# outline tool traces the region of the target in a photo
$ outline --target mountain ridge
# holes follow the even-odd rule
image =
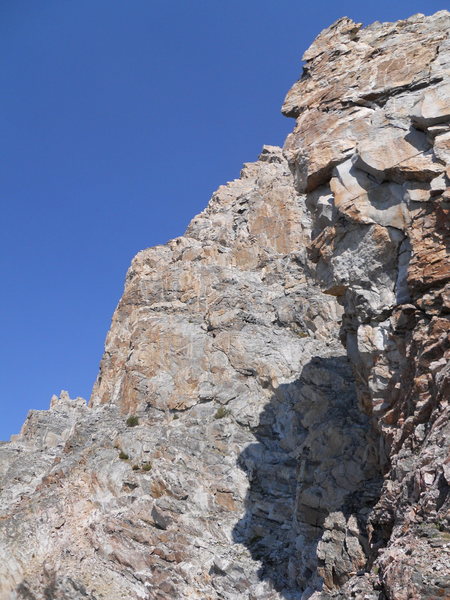
[[[205,210],[192,220],[184,236],[137,254],[128,272],[124,293],[114,315],[89,406],[64,394],[52,399],[50,411],[31,411],[19,435],[0,447],[2,457],[0,598],[8,599],[193,598],[319,600],[354,598],[373,600],[446,597],[450,589],[448,562],[450,472],[448,468],[448,444],[450,269],[449,263],[450,47],[450,13],[442,10],[429,18],[419,14],[397,23],[377,23],[365,28],[344,17],[319,34],[305,55],[304,74],[287,95],[282,111],[297,121],[283,148],[265,146],[257,162],[245,164],[240,178],[218,188]]]

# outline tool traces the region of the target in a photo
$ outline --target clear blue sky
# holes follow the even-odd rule
[[[320,30],[345,15],[368,24],[375,20],[396,20],[421,11],[427,14],[446,8],[447,2],[427,0],[327,1],[251,0],[0,0],[1,156],[0,162],[2,315],[0,357],[1,440],[18,431],[29,408],[47,408],[51,394],[63,390],[88,398],[95,378],[111,316],[122,291],[126,270],[135,252],[182,234],[190,219],[205,206],[215,188],[238,175],[243,162],[255,160],[263,144],[281,144],[294,123],[280,115],[280,106],[287,90],[300,74],[300,56]]]

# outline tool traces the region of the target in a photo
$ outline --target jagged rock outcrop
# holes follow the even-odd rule
[[[450,398],[449,341],[450,239],[449,133],[450,109],[450,15],[445,10],[427,19],[421,15],[393,24],[375,24],[365,29],[345,18],[320,35],[303,57],[306,61],[304,77],[289,91],[283,111],[297,118],[296,130],[287,139],[285,150],[295,175],[297,191],[308,192],[307,201],[313,216],[313,236],[310,251],[325,290],[339,298],[345,310],[341,335],[354,369],[361,405],[372,418],[381,435],[381,464],[387,475],[380,499],[370,518],[372,552],[382,551],[374,566],[382,572],[381,579],[388,599],[443,597],[450,594],[450,583],[446,552],[449,526],[448,405]],[[435,535],[427,534],[430,525]]]
[[[194,219],[183,237],[139,253],[129,270],[124,294],[115,313],[99,375],[89,406],[64,396],[53,400],[49,413],[32,412],[18,438],[4,449],[13,455],[3,481],[18,480],[3,523],[13,545],[5,544],[0,572],[5,589],[16,590],[12,597],[79,597],[83,589],[87,597],[200,598],[279,598],[321,579],[313,574],[317,567],[316,546],[325,529],[330,532],[329,551],[342,553],[345,566],[335,566],[341,577],[348,566],[355,570],[366,563],[358,522],[367,519],[367,506],[375,502],[378,479],[375,443],[367,419],[358,410],[350,369],[337,337],[341,312],[333,297],[322,294],[309,278],[306,253],[309,220],[292,184],[292,176],[280,148],[265,147],[258,162],[245,166],[240,179],[218,189],[205,211]],[[339,519],[337,511],[356,493],[365,501],[350,507],[347,518]],[[13,548],[32,534],[40,542],[24,547],[18,557]],[[347,552],[341,549],[340,534],[353,541]],[[35,513],[46,515],[30,529],[30,519]],[[360,486],[370,478],[374,484],[361,493]],[[36,471],[32,481],[23,471]]]
[[[304,74],[287,95],[283,111],[298,121],[283,149],[266,145],[258,161],[245,165],[240,178],[218,189],[205,210],[192,221],[184,236],[138,254],[128,271],[124,294],[114,315],[98,377],[89,404],[64,394],[53,398],[49,411],[32,411],[18,436],[0,446],[0,599],[237,599],[339,599],[394,600],[450,597],[449,446],[448,403],[450,396],[449,343],[450,284],[449,251],[450,59],[450,13],[443,11],[431,17],[419,15],[397,23],[377,23],[365,29],[345,17],[320,34],[305,55]]]

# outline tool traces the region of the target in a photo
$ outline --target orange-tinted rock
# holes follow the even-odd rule
[[[50,411],[31,411],[19,435],[0,447],[0,598],[11,600],[139,599],[166,600],[281,600],[286,598],[392,600],[450,597],[449,548],[450,524],[449,402],[450,398],[449,127],[450,13],[442,11],[430,17],[418,15],[396,23],[377,23],[365,28],[345,17],[320,34],[305,55],[305,73],[289,92],[283,110],[298,120],[283,149],[265,146],[258,161],[246,164],[239,179],[219,188],[204,211],[192,220],[184,236],[139,253],[128,271],[125,290],[114,316],[90,405],[65,393],[52,398]],[[337,337],[344,342],[354,375]]]

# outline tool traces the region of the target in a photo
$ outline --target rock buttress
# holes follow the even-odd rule
[[[296,117],[296,127],[284,145],[298,192],[306,195],[306,204],[311,209],[313,234],[309,252],[324,291],[337,297],[344,308],[341,336],[354,370],[361,405],[380,433],[380,466],[386,475],[381,497],[369,519],[372,558],[377,588],[390,599],[450,597],[449,550],[449,445],[448,404],[450,397],[449,345],[450,283],[450,164],[450,13],[442,11],[430,17],[418,15],[396,23],[376,23],[364,29],[349,19],[342,19],[320,34],[305,55],[304,74],[288,93],[283,109],[286,115]]]

